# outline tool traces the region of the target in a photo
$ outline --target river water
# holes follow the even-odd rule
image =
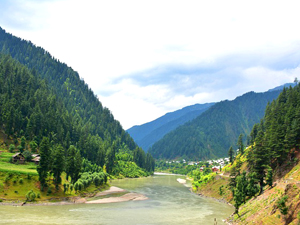
[[[72,224],[127,225],[174,225],[178,224],[182,225],[187,224],[214,224],[215,217],[219,225],[222,224],[222,220],[229,216],[235,210],[226,204],[218,202],[214,200],[200,197],[190,192],[188,185],[184,185],[177,182],[176,179],[185,177],[172,175],[156,175],[154,176],[145,178],[117,180],[113,181],[112,185],[134,192],[141,193],[147,196],[150,199],[142,201],[133,201],[117,203],[101,204],[82,204],[68,205],[46,206],[25,206],[21,207],[11,206],[0,206],[0,224]]]

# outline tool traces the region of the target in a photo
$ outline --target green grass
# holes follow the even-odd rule
[[[3,152],[1,153],[0,154],[0,162],[8,162],[6,163],[10,162],[10,160],[14,154],[15,153]]]
[[[25,164],[16,164],[10,163],[10,160],[14,153],[4,152],[2,152],[0,156],[0,171],[3,172],[9,172],[22,174],[26,174],[36,175],[38,174],[36,168],[37,167],[34,163],[30,162],[26,162]]]
[[[36,169],[36,165],[33,163],[28,163],[21,165],[14,164],[10,163],[2,162],[0,160],[0,171],[3,172],[11,172],[23,174],[28,175],[26,174],[36,175],[38,174]]]

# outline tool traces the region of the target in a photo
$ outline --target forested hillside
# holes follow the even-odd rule
[[[63,156],[68,156],[68,150],[72,146],[79,150],[80,156],[101,167],[105,165],[107,172],[123,176],[139,176],[135,171],[128,172],[124,170],[138,166],[149,172],[154,172],[154,159],[137,146],[129,134],[125,132],[107,108],[103,107],[97,97],[79,76],[76,72],[66,65],[53,58],[49,53],[27,41],[15,37],[0,28],[0,130],[6,146],[12,142],[19,144],[21,138],[25,144],[26,149],[34,152],[40,149],[42,140],[48,138],[52,146],[60,145],[59,149],[63,152]],[[63,157],[59,160],[68,159]]]
[[[240,134],[243,134],[245,142],[247,136],[249,135],[253,125],[261,120],[264,114],[265,108],[268,102],[278,97],[280,91],[269,91],[271,92],[259,93],[250,92],[239,97],[232,101],[228,101],[228,100],[217,103],[195,119],[179,127],[175,130],[169,133],[159,141],[155,143],[149,151],[155,158],[159,158],[174,159],[180,157],[187,159],[201,160],[219,157],[223,157],[227,156],[227,152],[232,143],[236,143]],[[234,148],[238,148],[235,144]]]
[[[172,112],[168,113],[161,117],[155,120],[148,123],[133,127],[127,130],[127,131],[139,146],[143,148],[146,151],[156,142],[162,138],[166,134],[175,129],[179,126],[195,118],[205,111],[215,103],[207,103],[205,104],[197,104],[190,106],[185,107],[182,109]]]

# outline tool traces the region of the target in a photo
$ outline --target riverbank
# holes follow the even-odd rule
[[[21,201],[5,202],[0,202],[0,205],[26,206],[30,206],[32,205],[37,206],[41,205],[39,206],[46,205],[44,206],[55,205],[59,205],[82,204],[95,204],[114,203],[128,201],[137,201],[146,200],[149,198],[144,195],[137,193],[131,192],[127,192],[129,191],[113,186],[111,186],[108,190],[102,191],[95,194],[94,196],[84,197],[77,196],[77,197],[69,197],[64,198],[50,199],[45,201],[25,202]],[[118,194],[118,196],[112,196],[115,195]]]

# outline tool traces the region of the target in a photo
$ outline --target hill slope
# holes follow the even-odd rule
[[[0,53],[10,55],[16,60],[31,70],[30,72],[34,77],[38,77],[45,80],[44,82],[55,97],[65,108],[68,113],[62,114],[64,122],[68,126],[62,126],[62,124],[58,124],[59,128],[57,131],[47,129],[46,133],[55,132],[63,145],[68,145],[72,144],[80,148],[82,155],[92,161],[96,161],[99,145],[103,145],[106,150],[115,142],[115,145],[120,146],[124,143],[132,150],[136,148],[136,145],[132,138],[122,128],[119,122],[115,120],[113,116],[109,110],[103,106],[96,96],[84,81],[80,79],[78,73],[71,68],[55,59],[46,51],[43,48],[37,47],[30,42],[23,40],[5,32],[1,27],[0,29]],[[40,134],[34,134],[40,139],[44,134],[42,130]],[[16,135],[20,135],[21,130],[15,130]],[[27,115],[23,115],[25,119]],[[55,124],[59,123],[56,120]]]
[[[127,131],[139,146],[143,148],[146,151],[156,142],[160,139],[166,134],[175,129],[179,126],[195,118],[211,107],[215,103],[208,103],[204,104],[197,104],[190,106],[185,107],[182,109],[172,112],[168,113],[161,117],[155,120],[145,124],[133,127],[127,130]]]
[[[260,123],[254,125],[251,134],[251,140],[252,145],[236,156],[235,160],[222,169],[223,174],[217,175],[214,173],[215,178],[206,183],[204,179],[196,179],[193,184],[197,184],[197,192],[205,195],[223,199],[234,204],[236,209],[235,214],[230,218],[230,222],[234,224],[300,224],[300,218],[300,125],[300,83],[295,88],[284,88],[276,100],[267,105],[264,117]]]
[[[232,144],[237,143],[238,136],[242,133],[246,137],[250,132],[254,124],[259,122],[263,116],[267,103],[278,97],[280,90],[261,93],[250,92],[231,101],[226,100],[215,104],[195,119],[179,127],[166,135],[162,139],[155,143],[149,151],[155,158],[161,158],[172,159],[180,157],[199,160],[217,157],[223,157],[227,156],[228,149]]]

